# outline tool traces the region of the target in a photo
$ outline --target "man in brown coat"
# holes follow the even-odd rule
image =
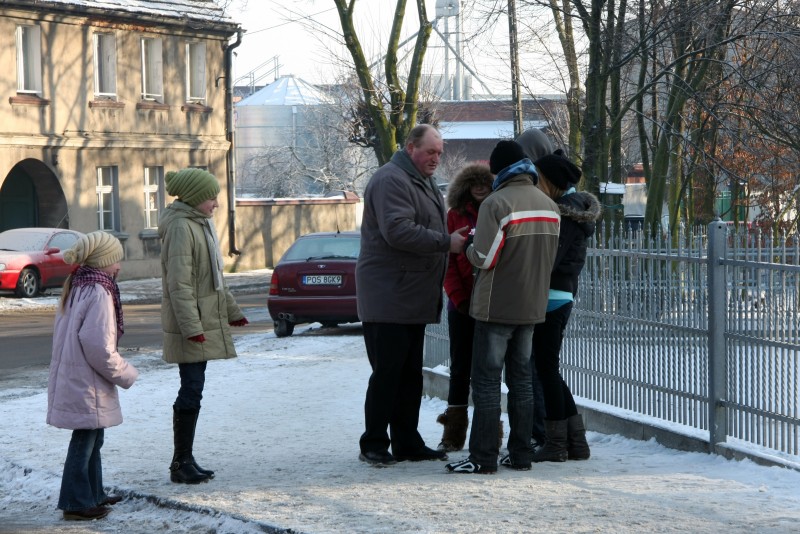
[[[447,460],[446,453],[427,448],[417,429],[422,392],[422,363],[425,325],[439,321],[442,305],[442,288],[448,252],[462,252],[466,227],[451,234],[447,232],[445,203],[433,177],[443,150],[443,143],[439,132],[430,125],[419,125],[411,130],[404,149],[397,151],[389,162],[376,171],[367,185],[364,196],[364,211],[361,230],[361,249],[356,271],[358,310],[363,327],[366,350],[372,369],[365,400],[365,430],[360,439],[360,459],[374,466],[387,466],[399,461]]]

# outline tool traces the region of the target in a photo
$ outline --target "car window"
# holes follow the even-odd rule
[[[39,232],[11,231],[0,233],[0,250],[15,251],[25,251],[27,252],[43,250],[47,240],[47,234],[43,234]]]
[[[283,259],[288,261],[305,260],[311,258],[321,259],[326,258],[340,258],[357,259],[360,248],[360,237],[336,237],[310,238],[300,239],[294,243],[286,253]]]
[[[71,247],[77,240],[75,234],[65,232],[61,232],[53,236],[49,244],[49,247],[56,247],[63,251],[64,251]]]

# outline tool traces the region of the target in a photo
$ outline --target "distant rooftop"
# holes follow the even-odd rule
[[[6,0],[2,4],[13,5],[14,4],[45,9],[49,7],[80,12],[95,10],[114,11],[119,11],[129,15],[168,17],[172,19],[188,21],[193,20],[229,25],[239,24],[229,17],[219,5],[213,0],[38,0],[34,1]]]
[[[271,105],[280,106],[333,104],[333,99],[315,86],[299,78],[289,75],[280,78],[239,102],[236,106],[260,106]]]

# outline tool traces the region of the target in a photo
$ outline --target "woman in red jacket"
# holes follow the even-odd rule
[[[454,451],[463,449],[469,424],[467,408],[470,389],[470,378],[474,321],[469,315],[469,306],[474,280],[472,267],[462,251],[458,254],[450,253],[443,287],[448,297],[447,312],[450,346],[450,376],[448,400],[448,409],[437,417],[437,422],[445,426],[439,450]],[[479,205],[489,195],[494,177],[485,164],[470,164],[462,169],[450,183],[447,192],[447,203],[448,207],[447,222],[449,232],[468,226],[471,232],[475,228]]]

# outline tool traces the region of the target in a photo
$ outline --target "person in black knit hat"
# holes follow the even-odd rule
[[[585,263],[587,242],[595,230],[595,224],[601,213],[601,207],[597,198],[588,192],[577,192],[575,187],[581,179],[581,170],[564,155],[563,151],[557,150],[552,154],[542,157],[535,162],[540,177],[538,187],[558,204],[561,221],[558,251],[550,280],[546,317],[544,323],[537,324],[534,329],[532,359],[543,391],[546,416],[544,423],[546,438],[544,447],[537,451],[532,458],[532,462],[576,460],[584,460],[590,458],[590,450],[585,435],[585,427],[568,386],[561,376],[559,370],[559,355],[578,285],[578,277]]]
[[[466,257],[478,269],[468,314],[475,320],[471,382],[474,411],[467,458],[447,465],[449,472],[484,474],[496,473],[498,466],[498,422],[501,412],[501,379],[504,366],[506,370],[509,421],[508,460],[502,464],[517,470],[531,469],[530,443],[533,415],[533,401],[530,357],[534,325],[544,320],[550,274],[558,245],[559,217],[555,203],[533,185],[538,173],[519,144],[513,141],[499,141],[489,159],[491,172],[496,175],[492,186],[493,192],[480,204],[473,242],[466,247]]]

